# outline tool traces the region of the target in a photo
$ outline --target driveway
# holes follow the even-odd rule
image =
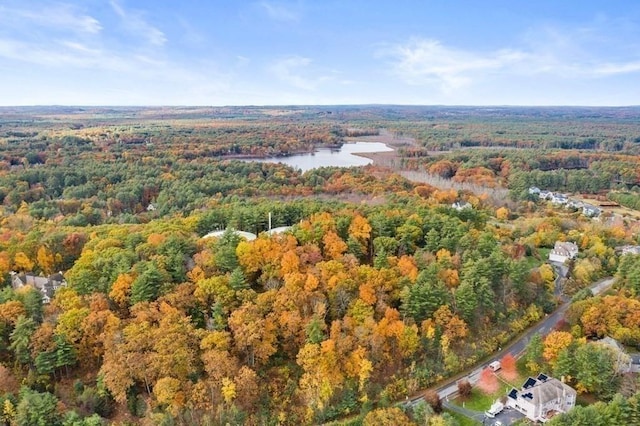
[[[517,359],[522,355],[533,334],[539,333],[544,336],[550,332],[559,320],[563,318],[570,305],[570,301],[565,301],[552,314],[548,315],[536,325],[532,327],[507,347],[493,354],[491,358],[478,365],[467,375],[456,379],[436,389],[437,392],[446,407],[465,415],[463,407],[458,407],[448,401],[456,396],[457,392],[457,382],[466,378],[473,386],[478,382],[482,370],[488,366],[492,361],[499,361],[505,354],[510,353]],[[589,287],[594,295],[597,296],[609,289],[615,281],[615,278],[609,277],[598,281]],[[421,396],[404,403],[408,406],[413,406],[423,399]],[[484,415],[479,419],[476,417],[478,412],[470,412],[468,417],[481,422]],[[451,408],[449,406],[458,408],[457,409]]]
[[[483,421],[482,425],[493,425],[497,422],[502,425],[507,426],[511,425],[517,421],[525,418],[524,414],[523,414],[516,410],[508,407],[506,407],[503,411],[498,414],[493,418],[488,418]]]

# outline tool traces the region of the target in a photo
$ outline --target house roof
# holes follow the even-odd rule
[[[595,342],[598,343],[603,344],[608,346],[620,352],[626,352],[623,346],[616,340],[608,336],[605,336],[605,337]]]
[[[571,242],[566,242],[556,241],[554,247],[550,253],[567,257],[571,257],[575,255],[579,252],[579,248],[575,243]]]
[[[255,240],[257,237],[255,234],[248,232],[236,230],[232,230],[230,231],[237,235],[244,238],[249,241]],[[205,238],[209,238],[213,237],[218,238],[225,234],[226,230],[221,230],[219,231],[214,231],[207,234],[202,237],[203,239]]]
[[[268,235],[272,235],[284,233],[292,228],[291,226],[284,226],[280,227],[272,228],[271,230],[265,231]]]
[[[38,276],[28,273],[13,274],[12,283],[15,289],[26,285],[31,286],[41,292],[47,299],[53,297],[56,288],[66,284],[62,272],[53,274],[48,277]]]
[[[539,378],[542,376],[546,378],[545,380],[537,380],[533,378],[528,379],[523,386],[523,391],[521,392],[521,396],[536,405],[543,405],[551,401],[563,398],[566,394],[571,394],[575,395],[576,391],[572,388],[559,380],[554,378],[550,378],[544,375],[540,375]]]

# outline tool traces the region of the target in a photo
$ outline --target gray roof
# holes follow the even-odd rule
[[[66,284],[62,273],[57,273],[48,277],[38,276],[28,273],[22,273],[18,274],[15,274],[13,278],[13,286],[16,288],[27,285],[31,286],[49,298],[52,298],[57,288]]]
[[[566,395],[571,394],[576,395],[576,391],[569,386],[554,378],[549,378],[543,382],[539,381],[531,388],[527,389],[526,393],[531,395],[532,402],[537,405],[543,405],[551,401],[564,398]]]

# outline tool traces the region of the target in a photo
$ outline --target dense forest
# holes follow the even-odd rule
[[[316,424],[335,420],[360,424],[425,423],[424,413],[403,411],[394,404],[476,364],[554,310],[564,297],[575,298],[561,336],[528,349],[529,366],[576,378],[573,384],[611,406],[638,406],[632,391],[620,396],[622,381],[601,386],[566,359],[595,359],[585,339],[612,336],[628,346],[640,345],[640,257],[620,254],[616,247],[637,242],[638,223],[609,213],[599,221],[533,201],[525,193],[529,186],[594,194],[603,192],[621,204],[635,207],[640,109],[506,109],[391,107],[193,108],[0,108],[0,272],[5,283],[0,290],[0,420],[6,424],[94,425],[107,424]],[[388,133],[395,135],[386,142],[397,148],[392,161],[358,168],[325,167],[304,172],[281,164],[248,161],[253,157],[283,156]],[[560,295],[556,289],[556,272],[545,260],[556,241],[573,241],[581,249]],[[47,276],[60,272],[67,282],[48,304],[33,286],[14,288],[13,282],[20,273]],[[448,180],[478,184],[480,191],[457,190],[408,181],[399,171],[416,170]],[[615,275],[618,281],[613,294],[593,299],[583,290],[597,279]],[[498,186],[512,190],[508,206],[496,205],[482,190]],[[452,416],[430,413],[429,424],[456,424]],[[253,232],[258,238],[248,241],[234,230]],[[269,233],[269,227],[288,227],[284,233]],[[204,237],[213,230],[227,230],[217,237]]]

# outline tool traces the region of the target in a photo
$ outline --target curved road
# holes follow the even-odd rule
[[[532,327],[525,333],[507,347],[493,354],[492,358],[483,362],[474,369],[466,376],[458,378],[436,389],[441,399],[446,402],[450,396],[454,396],[457,392],[457,382],[462,379],[467,379],[473,386],[477,383],[482,370],[488,366],[490,362],[501,359],[507,353],[511,353],[516,359],[521,357],[529,341],[534,334],[539,333],[544,336],[551,331],[558,321],[562,319],[570,305],[571,301],[565,301],[552,314],[548,315],[536,325]],[[609,277],[598,281],[590,286],[591,291],[595,296],[599,295],[607,290],[613,285],[615,278]],[[412,406],[421,401],[424,397],[420,396],[409,401],[407,405]]]

